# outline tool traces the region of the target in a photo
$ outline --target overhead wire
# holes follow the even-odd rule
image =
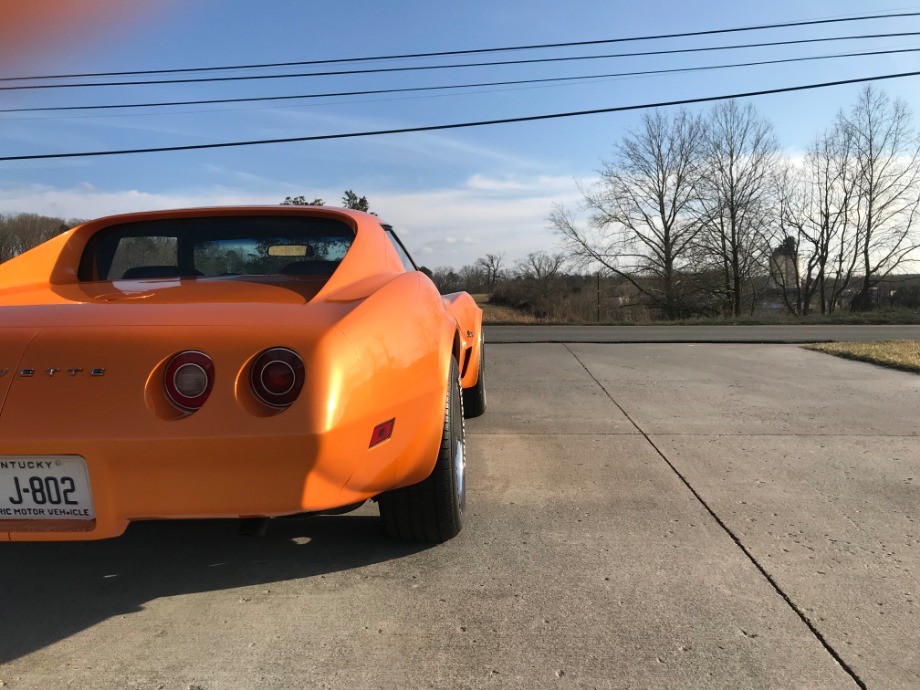
[[[711,96],[681,99],[651,103],[517,117],[422,126],[320,135],[172,146],[80,152],[0,156],[0,162],[77,158],[186,151],[342,139],[448,130],[566,118],[696,104],[810,90],[862,83],[906,78],[920,76],[920,71],[905,72],[816,83]]]
[[[618,58],[698,53],[731,50],[822,43],[840,41],[920,36],[920,31],[826,37],[767,42],[688,48],[583,56],[570,56],[441,65],[417,65],[402,67],[393,67],[286,74],[267,74],[218,77],[203,77],[161,80],[146,80],[68,84],[53,84],[0,86],[0,91],[42,90],[53,89],[198,83],[207,83],[334,76],[365,74],[394,73],[531,64],[540,64]]]
[[[197,105],[212,105],[254,102],[270,102],[356,96],[425,92],[540,84],[548,84],[643,76],[650,76],[720,70],[738,68],[814,61],[920,52],[920,47],[871,51],[828,54],[726,64],[636,71],[589,75],[568,76],[444,85],[330,92],[309,94],[154,102],[150,103],[131,103],[95,105],[0,108],[0,113],[54,112],[171,107]],[[194,112],[220,112],[214,110]]]
[[[685,32],[591,40],[443,51],[297,61],[202,67],[143,70],[2,77],[0,82],[48,79],[85,78],[202,72],[211,71],[224,71],[331,64],[440,57],[573,47],[582,47],[609,44],[706,36],[783,28],[812,26],[886,19],[915,17],[920,16],[920,12],[895,12],[765,24]]]

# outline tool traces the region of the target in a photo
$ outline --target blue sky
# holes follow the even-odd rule
[[[534,250],[554,250],[555,240],[545,220],[554,203],[577,204],[579,182],[587,184],[616,141],[640,119],[636,112],[448,131],[228,149],[47,161],[0,162],[0,212],[31,212],[82,218],[120,212],[182,206],[280,202],[287,195],[317,196],[336,204],[346,188],[368,197],[373,209],[397,227],[420,264],[461,266],[488,252],[505,252],[508,264]],[[394,0],[388,3],[212,0],[168,0],[103,21],[56,31],[42,24],[28,29],[28,48],[1,57],[0,76],[176,68],[338,58],[603,39],[920,9],[918,4],[840,0],[758,3],[719,0],[705,3],[653,0],[635,4],[610,0],[421,2]],[[414,94],[105,112],[0,114],[0,156],[177,145],[316,135],[574,111],[746,91],[919,69],[920,53],[660,76],[608,79],[555,86],[484,88],[445,95]],[[920,36],[688,55],[603,59],[569,63],[217,83],[0,92],[0,108],[283,95],[613,73],[878,49],[920,47]],[[587,48],[464,57],[463,61],[609,53],[874,33],[920,31],[920,17]],[[775,126],[782,146],[793,155],[855,99],[858,85],[809,92],[759,97],[752,102]],[[920,78],[885,82],[881,88],[920,111]],[[307,72],[317,68],[253,70],[236,74]],[[445,64],[458,59],[437,58],[411,64]]]

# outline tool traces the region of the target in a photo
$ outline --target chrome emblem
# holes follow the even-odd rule
[[[49,377],[53,378],[57,374],[66,371],[72,378],[85,371],[80,367],[75,367],[63,369],[52,367],[43,370]],[[18,376],[28,378],[35,377],[37,369],[32,368],[24,368],[18,371]],[[89,372],[90,377],[100,377],[104,376],[106,372],[106,368],[92,368]],[[7,369],[0,369],[0,377],[4,376],[11,370]]]

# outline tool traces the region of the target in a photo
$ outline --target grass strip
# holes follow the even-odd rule
[[[914,340],[898,340],[894,341],[868,342],[834,343],[824,343],[805,346],[806,348],[844,358],[856,360],[915,373],[920,373],[920,341]]]

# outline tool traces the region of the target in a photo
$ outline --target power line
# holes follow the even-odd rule
[[[920,52],[920,48],[896,49],[821,55],[727,64],[589,75],[486,82],[434,86],[346,91],[294,95],[173,101],[146,103],[10,108],[0,109],[0,113],[49,112],[145,108],[154,108],[171,106],[206,105],[255,102],[268,102],[292,100],[424,92],[507,86],[520,86],[534,84],[545,84],[641,76],[648,76],[718,70],[823,60]]]
[[[442,65],[433,65],[377,68],[289,74],[271,74],[216,77],[203,77],[161,80],[143,80],[112,82],[95,82],[76,84],[49,84],[0,87],[0,91],[57,89],[72,88],[150,85],[261,80],[386,73],[441,70],[450,69],[562,62],[694,53],[831,42],[838,41],[919,36],[920,32],[897,32],[895,33],[870,34],[836,37],[829,37],[704,47],[585,56],[574,56]]]
[[[424,126],[336,134],[189,145],[70,153],[40,154],[0,157],[0,162],[106,156],[198,150],[339,139],[358,138],[386,135],[438,131],[496,125],[538,121],[684,105],[811,90],[852,84],[920,76],[920,70],[891,74],[745,92],[732,94],[665,101],[654,103],[529,116]]]
[[[331,64],[454,56],[569,47],[574,47],[704,36],[782,28],[800,27],[896,18],[903,18],[920,16],[920,12],[902,12],[896,13],[857,16],[767,24],[709,30],[582,41],[443,51],[330,59],[205,67],[143,70],[23,76],[0,78],[0,82],[46,79],[84,78],[219,71]]]

